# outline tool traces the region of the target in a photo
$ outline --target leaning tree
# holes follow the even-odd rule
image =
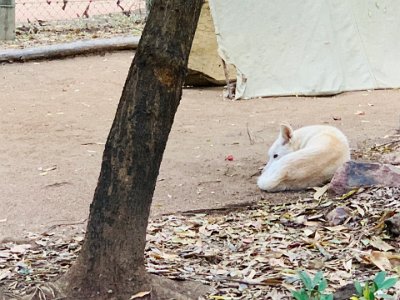
[[[180,100],[190,51],[203,0],[155,0],[142,35],[136,54],[131,65],[114,120],[105,147],[100,174],[91,207],[85,239],[78,259],[65,276],[57,283],[68,299],[127,299],[139,292],[152,291],[152,299],[163,299],[159,286],[161,281],[153,279],[146,272],[144,262],[144,253],[146,238],[146,231],[152,199],[163,154]]]

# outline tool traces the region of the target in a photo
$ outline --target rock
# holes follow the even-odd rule
[[[394,237],[398,237],[400,234],[400,213],[397,213],[397,214],[386,220],[385,223],[387,230],[390,235]]]
[[[330,225],[335,226],[342,224],[343,224],[350,215],[349,210],[345,207],[337,207],[331,211],[327,214],[326,219],[329,223]]]
[[[354,284],[348,284],[338,289],[334,294],[334,300],[346,300],[350,299],[350,297],[357,294],[357,292],[354,286]]]
[[[342,167],[337,170],[330,184],[328,192],[338,195],[342,195],[356,188],[363,187],[377,186],[400,187],[400,169],[388,164],[370,163],[350,161],[345,163]]]

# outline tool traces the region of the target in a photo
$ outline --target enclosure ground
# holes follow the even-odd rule
[[[16,31],[16,36],[15,40],[7,41],[0,41],[0,50],[11,49],[22,49],[55,44],[60,44],[82,40],[93,40],[99,38],[110,38],[120,36],[140,36],[144,25],[145,14],[133,14],[128,17],[120,13],[114,14],[96,16],[88,18],[60,21],[50,21],[36,22],[21,24],[17,24]]]
[[[88,216],[88,210],[98,178],[102,152],[133,55],[132,51],[101,56],[85,57],[55,61],[0,65],[0,72],[0,162],[0,240],[6,237],[21,238],[27,231],[42,232],[52,225],[82,221]],[[348,135],[353,149],[368,139],[375,141],[393,133],[399,126],[400,96],[399,90],[366,91],[342,94],[334,97],[308,98],[299,97],[271,98],[232,102],[223,99],[221,88],[206,89],[185,89],[163,160],[152,208],[152,215],[193,209],[216,208],[231,204],[238,204],[259,200],[262,195],[256,186],[256,173],[265,161],[267,147],[276,138],[279,122],[286,121],[297,127],[309,124],[332,124],[342,129]],[[263,194],[267,200],[281,202],[288,198],[297,198],[298,194],[288,193],[284,194]],[[232,162],[224,159],[229,155],[233,156]]]

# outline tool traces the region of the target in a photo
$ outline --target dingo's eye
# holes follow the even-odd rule
[[[274,154],[273,157],[273,158],[277,158],[278,156],[278,154]]]

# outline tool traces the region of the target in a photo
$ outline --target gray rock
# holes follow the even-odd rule
[[[354,284],[348,284],[338,289],[334,294],[334,300],[346,300],[350,299],[350,297],[357,294],[357,292],[354,286]]]
[[[393,216],[385,221],[385,223],[387,230],[391,236],[396,237],[400,236],[400,213],[398,213]]]
[[[400,169],[388,164],[370,163],[350,161],[345,163],[342,167],[337,170],[329,186],[329,191],[337,195],[342,195],[356,188],[363,187],[377,186],[400,187]]]
[[[326,219],[329,223],[330,225],[335,226],[342,224],[346,221],[346,219],[350,217],[350,213],[348,208],[344,207],[337,207],[331,211],[327,214]]]

